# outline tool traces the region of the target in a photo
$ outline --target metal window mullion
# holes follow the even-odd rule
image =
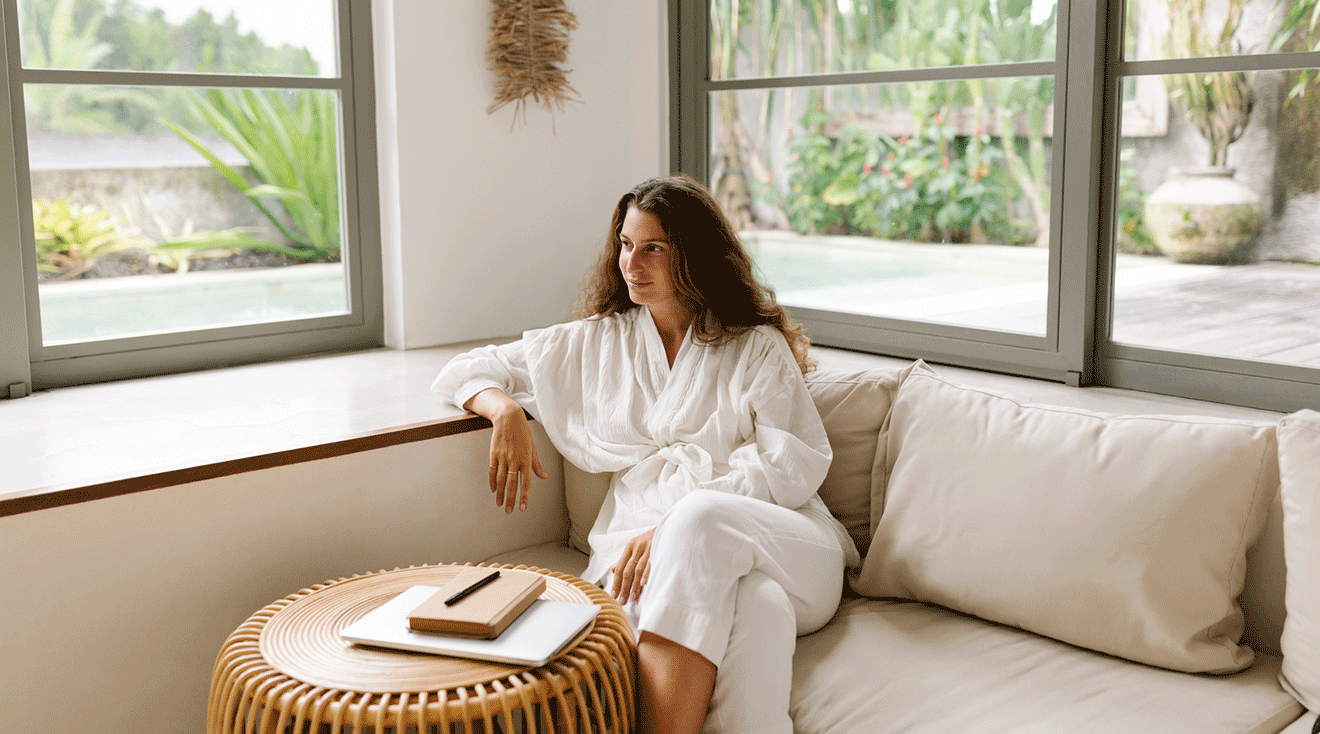
[[[17,123],[12,108],[16,85],[10,84],[11,93],[0,101],[0,116],[7,116],[12,124],[0,127],[0,178],[0,201],[13,202],[13,207],[6,206],[0,212],[0,263],[5,263],[0,270],[0,398],[9,397],[9,385],[20,383],[31,385],[29,346],[28,289],[25,282],[29,262],[35,261],[35,253],[30,256],[25,253],[25,238],[17,236],[22,230],[23,212],[26,207],[29,222],[32,208],[19,205],[24,201],[15,174],[17,153],[15,128]],[[13,25],[7,9],[0,16],[0,37],[8,42],[18,36],[8,28]],[[0,53],[0,78],[8,78],[9,53]]]
[[[745,90],[871,84],[888,84],[936,81],[953,81],[1055,75],[1056,61],[1036,61],[887,70],[845,72],[764,77],[746,77],[709,81],[705,87],[711,92]]]
[[[1290,52],[1233,56],[1127,61],[1117,64],[1118,72],[1124,76],[1135,76],[1208,73],[1224,71],[1239,72],[1278,70],[1296,70],[1320,67],[1320,52],[1310,51],[1306,52]]]
[[[1062,182],[1061,197],[1051,218],[1058,220],[1059,241],[1056,253],[1059,259],[1057,299],[1058,311],[1058,346],[1061,363],[1074,378],[1069,381],[1084,385],[1090,383],[1095,362],[1095,337],[1098,260],[1103,249],[1099,240],[1104,214],[1109,211],[1101,174],[1106,127],[1110,120],[1106,117],[1107,59],[1110,49],[1105,31],[1110,17],[1107,4],[1073,0],[1067,3],[1065,120],[1066,130],[1061,159],[1055,150],[1056,181]]]
[[[94,70],[28,69],[14,70],[13,75],[19,82],[27,84],[92,85],[111,86],[242,88],[265,89],[285,89],[342,90],[349,84],[343,76],[330,78],[318,77],[211,74]]]
[[[677,86],[670,98],[678,107],[671,111],[671,124],[677,129],[677,135],[671,138],[671,159],[675,169],[687,173],[700,181],[708,183],[709,163],[709,128],[710,124],[709,101],[710,70],[709,65],[709,6],[707,0],[674,0],[671,9],[676,26],[672,39],[676,46],[673,61],[678,71],[671,79]]]

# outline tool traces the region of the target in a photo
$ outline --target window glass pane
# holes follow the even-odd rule
[[[341,262],[338,94],[329,90],[274,91],[63,85],[25,85],[43,344],[322,316],[347,312],[345,271]]]
[[[119,70],[128,71],[244,73],[284,75],[338,76],[334,0],[73,0],[19,0],[23,66],[30,68]]]
[[[713,79],[851,71],[881,70],[1049,60],[1054,60],[1056,0],[778,0],[774,2],[754,2],[747,0],[714,0],[711,4],[711,66]]]
[[[1118,192],[1118,248],[1112,337],[1115,342],[1179,351],[1290,364],[1320,365],[1320,166],[1320,86],[1311,74],[1306,94],[1289,98],[1285,92],[1304,77],[1300,72],[1256,72],[1254,76],[1226,72],[1191,77],[1156,77],[1175,99],[1165,133],[1124,134]],[[1213,103],[1189,115],[1178,100],[1190,87]]]
[[[1126,7],[1125,57],[1129,60],[1175,59],[1230,56],[1259,53],[1309,51],[1320,50],[1320,26],[1314,17],[1316,0],[1128,0]]]
[[[763,273],[784,304],[1035,334],[1045,334],[1049,246],[1050,149],[1052,78],[1031,77],[955,82],[722,92],[711,96],[711,187],[740,230]]]

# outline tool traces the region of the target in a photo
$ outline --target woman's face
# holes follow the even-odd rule
[[[629,207],[620,230],[619,268],[628,289],[630,299],[638,305],[657,306],[669,306],[678,303],[670,268],[672,252],[666,235],[657,217],[635,207]]]

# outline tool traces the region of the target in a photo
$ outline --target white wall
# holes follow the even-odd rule
[[[570,41],[569,80],[581,100],[552,115],[540,106],[529,106],[525,121],[514,121],[512,105],[487,115],[496,80],[486,63],[490,3],[471,0],[378,0],[376,10],[378,110],[385,247],[386,333],[389,346],[409,348],[508,334],[566,319],[576,302],[584,273],[602,243],[613,205],[634,183],[667,172],[665,3],[655,0],[567,0],[579,23]]]
[[[536,424],[543,465],[553,479],[542,482],[526,513],[506,515],[495,506],[486,485],[489,430],[7,517],[0,518],[0,732],[175,734],[204,732],[211,668],[225,638],[253,612],[293,592],[328,579],[412,564],[477,561],[508,550],[566,537],[561,462]]]

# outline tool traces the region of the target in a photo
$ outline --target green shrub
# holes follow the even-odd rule
[[[799,232],[855,234],[894,239],[934,242],[987,242],[1016,243],[1021,229],[1013,220],[1010,207],[1017,191],[1002,167],[1002,152],[991,144],[989,135],[959,136],[936,115],[914,135],[895,138],[874,133],[856,124],[845,124],[834,139],[824,135],[825,114],[816,111],[804,117],[803,124],[811,132],[792,141],[789,190],[782,203],[792,227]]]
[[[56,275],[55,281],[71,279],[91,269],[98,260],[112,253],[133,247],[150,246],[149,242],[140,236],[123,232],[119,229],[118,222],[108,211],[92,205],[83,205],[65,200],[35,199],[33,203],[34,230],[39,271]]]

